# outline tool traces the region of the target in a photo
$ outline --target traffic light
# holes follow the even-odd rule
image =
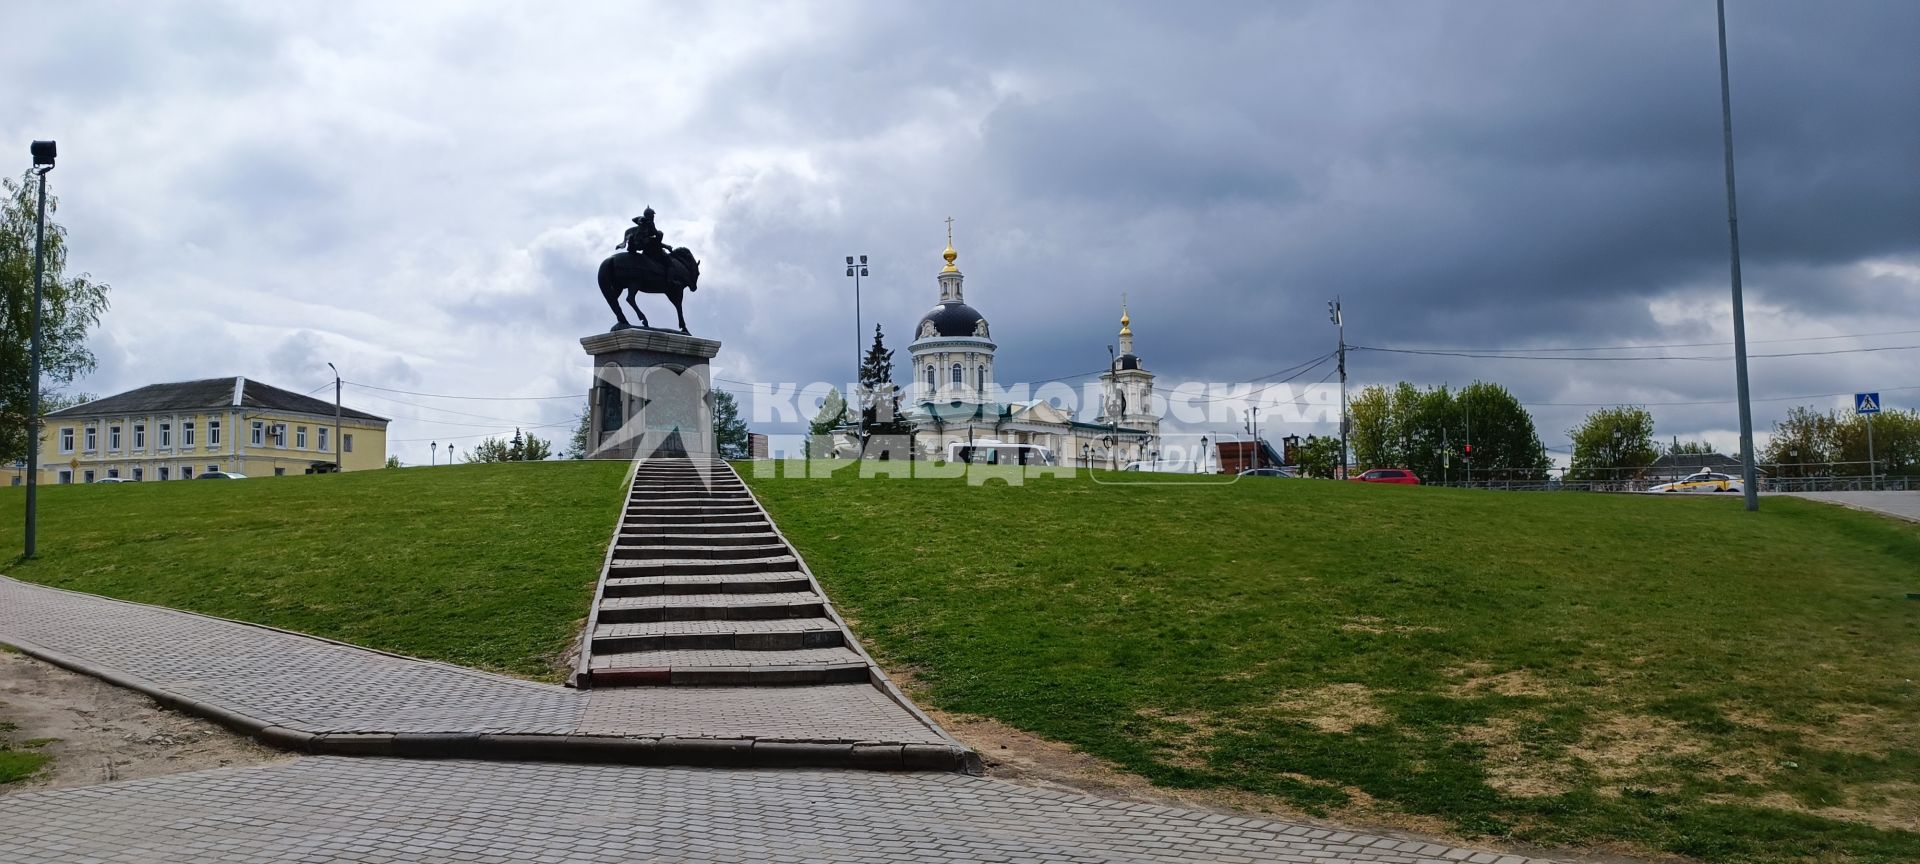
[[[1473,446],[1469,443],[1464,445],[1463,454],[1465,459],[1471,460],[1473,455]]]

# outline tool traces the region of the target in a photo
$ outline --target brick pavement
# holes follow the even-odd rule
[[[796,688],[696,688],[665,693],[612,690],[577,691],[439,663],[392,655],[256,626],[40,586],[0,577],[0,642],[61,654],[109,671],[141,687],[179,696],[268,724],[308,733],[471,733],[749,739],[772,741],[882,742],[912,744],[950,744],[945,737],[868,683]]]
[[[1289,824],[1032,790],[993,780],[954,774],[899,774],[821,770],[767,771],[307,757],[290,763],[219,770],[12,796],[0,810],[0,863],[9,864],[221,862],[446,862],[568,864],[641,861],[900,862],[1285,862],[1319,864],[1329,862],[1527,864],[1521,857]]]

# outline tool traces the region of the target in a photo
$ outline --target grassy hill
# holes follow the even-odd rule
[[[1920,849],[1920,601],[1920,527],[1799,500],[1767,499],[1760,514],[1743,514],[1736,499],[1481,492],[1276,480],[1207,487],[1105,485],[1083,478],[975,487],[958,480],[760,479],[742,470],[871,647],[939,709],[994,719],[1094,754],[1167,786],[1223,790],[1337,817],[1372,818],[1538,842],[1674,852],[1714,861],[1913,861]],[[548,463],[372,471],[345,475],[49,488],[42,492],[41,558],[0,568],[18,578],[281,626],[386,649],[557,681],[556,658],[576,635],[620,500],[622,464]],[[0,488],[0,549],[18,549],[22,490]]]
[[[555,664],[579,632],[622,497],[623,463],[568,462],[454,466],[223,481],[51,486],[40,490],[37,559],[18,563],[25,490],[0,488],[0,572],[24,580],[272,625],[377,648],[553,681],[563,677]]]
[[[1742,513],[1739,500],[1481,492],[1270,479],[1210,487],[1100,485],[1083,479],[974,487],[957,480],[748,479],[884,663],[917,677],[921,698],[943,710],[990,717],[1105,758],[1166,786],[1244,790],[1327,815],[1400,815],[1408,825],[1437,817],[1454,830],[1544,843],[1625,844],[1719,861],[1920,860],[1920,646],[1920,546],[1920,527],[1800,500],[1768,499],[1759,515]]]

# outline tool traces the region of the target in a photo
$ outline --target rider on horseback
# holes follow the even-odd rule
[[[657,228],[654,221],[655,211],[648,206],[642,216],[632,219],[636,226],[625,230],[622,243],[616,248],[623,248],[630,253],[643,256],[659,267],[661,273],[671,273],[671,268],[664,242],[664,233]]]

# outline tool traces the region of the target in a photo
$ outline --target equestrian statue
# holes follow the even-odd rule
[[[634,226],[626,230],[617,252],[603,261],[598,270],[598,282],[604,297],[617,319],[614,331],[634,328],[619,306],[616,298],[623,289],[626,293],[626,302],[639,318],[639,327],[651,329],[646,316],[634,302],[636,293],[665,294],[673,304],[679,319],[679,332],[688,333],[682,308],[683,292],[697,290],[700,262],[684,247],[667,247],[664,243],[664,233],[655,226],[655,211],[648,206],[641,217],[633,218]]]

